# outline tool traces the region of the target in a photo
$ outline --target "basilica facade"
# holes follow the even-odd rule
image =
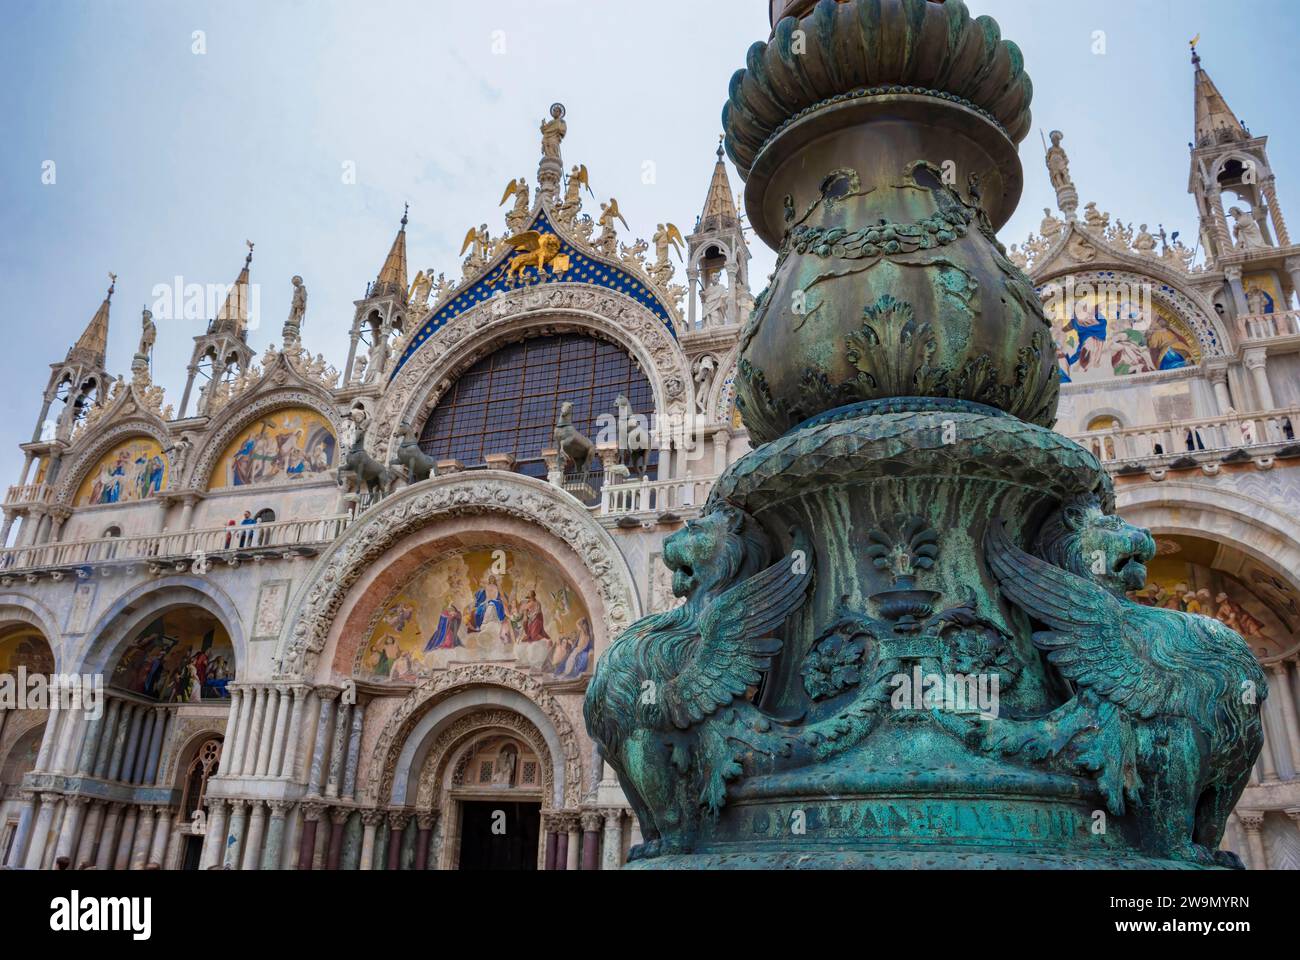
[[[733,399],[739,336],[753,304],[745,232],[721,150],[691,230],[663,221],[649,241],[625,237],[617,199],[596,197],[587,167],[564,156],[565,108],[556,103],[543,123],[537,178],[508,185],[500,235],[484,223],[466,233],[460,275],[408,270],[406,219],[352,315],[350,351],[339,368],[309,350],[308,268],[292,280],[293,306],[276,345],[249,343],[249,290],[257,283],[252,245],[228,294],[196,339],[178,411],[153,382],[150,359],[157,333],[147,310],[128,377],[110,374],[105,357],[113,287],[50,378],[20,476],[6,496],[0,570],[0,674],[55,677],[47,710],[9,703],[0,715],[0,859],[11,868],[93,865],[101,869],[616,869],[641,837],[618,783],[584,731],[581,702],[596,659],[637,618],[676,604],[662,541],[699,513],[715,480],[751,446]],[[1092,450],[1112,469],[1122,515],[1154,532],[1160,549],[1140,601],[1215,616],[1243,634],[1270,672],[1266,745],[1225,841],[1255,869],[1300,867],[1300,733],[1296,660],[1300,631],[1300,302],[1300,248],[1290,244],[1263,138],[1243,128],[1197,59],[1194,64],[1195,133],[1189,186],[1201,224],[1200,242],[1128,225],[1079,200],[1062,134],[1054,132],[1045,167],[1059,200],[1036,236],[1009,252],[1036,284],[1054,321],[1063,397],[1057,429]],[[82,710],[66,696],[89,678],[102,678],[102,709]]]

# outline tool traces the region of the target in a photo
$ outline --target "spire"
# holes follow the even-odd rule
[[[107,343],[109,328],[110,302],[115,289],[116,274],[109,273],[110,284],[104,299],[82,334],[67,355],[70,360],[76,355],[80,355],[90,361],[90,365],[96,368],[102,368],[105,364]]]
[[[1199,36],[1191,43],[1192,61],[1194,68],[1195,128],[1195,146],[1202,147],[1214,144],[1249,139],[1249,134],[1228,105],[1211,78],[1201,65],[1201,59],[1196,49]]]
[[[252,241],[246,241],[248,251],[241,271],[215,319],[214,332],[232,329],[242,337],[246,329],[249,318],[248,310],[249,300],[250,269],[254,245]]]
[[[702,214],[696,232],[716,230],[733,224],[739,219],[724,160],[724,151],[720,137],[715,168]]]
[[[370,298],[392,294],[404,298],[408,290],[407,277],[408,277],[405,232],[408,221],[409,203],[405,207],[401,225],[377,279],[369,294]]]

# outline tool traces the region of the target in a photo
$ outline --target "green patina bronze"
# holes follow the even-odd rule
[[[1030,86],[1018,51],[988,18],[972,19],[962,3],[927,0],[825,0],[777,23],[771,44],[757,44],[734,81],[724,120],[754,227],[779,253],[777,268],[742,335],[737,399],[756,448],[721,477],[701,517],[667,540],[662,553],[683,606],[639,621],[602,657],[586,696],[586,723],[638,814],[646,842],[630,857],[638,867],[1240,867],[1216,848],[1261,747],[1265,678],[1241,638],[1209,619],[1130,603],[1155,547],[1149,534],[1115,517],[1112,484],[1094,455],[1052,431],[1059,394],[1049,329],[1028,278],[1008,260],[994,232],[1014,211],[1022,180],[1014,146],[1029,127]]]

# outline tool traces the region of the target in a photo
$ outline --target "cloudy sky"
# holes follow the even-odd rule
[[[125,375],[139,335],[139,314],[161,284],[233,282],[251,238],[263,323],[249,338],[259,354],[279,334],[297,272],[311,291],[304,341],[342,367],[354,302],[375,277],[408,201],[410,267],[458,273],[460,243],[470,223],[504,229],[497,205],[507,180],[537,171],[539,123],[554,100],[569,108],[565,161],[586,163],[600,198],[616,197],[635,234],[648,237],[657,221],[672,220],[689,233],[708,186],[728,81],[751,43],[768,35],[765,0],[227,0],[5,0],[0,50],[0,103],[5,145],[0,154],[0,274],[7,344],[1,358],[0,487],[19,478],[19,443],[30,438],[51,362],[61,360],[102,299],[109,269],[118,274],[107,366]],[[1284,211],[1300,219],[1300,130],[1292,117],[1300,80],[1300,5],[1293,0],[1254,0],[1243,7],[1214,0],[969,0],[973,13],[990,13],[1022,48],[1035,86],[1035,130],[1021,147],[1028,180],[1020,211],[1003,233],[1005,243],[1021,242],[1055,201],[1046,178],[1039,130],[1063,129],[1080,195],[1119,217],[1196,235],[1193,205],[1186,192],[1192,109],[1188,40],[1199,32],[1205,64],[1240,117],[1269,142]],[[178,406],[198,320],[160,321],[154,377]],[[753,272],[757,292],[774,258],[756,248]]]

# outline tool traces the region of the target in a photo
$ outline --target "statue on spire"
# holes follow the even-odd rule
[[[286,348],[292,342],[297,343],[300,339],[302,324],[305,318],[307,299],[307,290],[301,276],[295,275],[292,279],[293,290],[290,313],[283,330],[283,338]]]
[[[1078,194],[1070,175],[1068,155],[1061,145],[1063,133],[1057,129],[1050,133],[1052,146],[1047,149],[1045,158],[1050,180],[1057,194],[1058,207],[1068,220],[1074,220],[1078,207]]]
[[[137,357],[148,360],[156,341],[156,328],[151,311],[145,307],[142,311],[142,333],[137,352]]]
[[[540,127],[542,138],[542,158],[539,164],[538,173],[539,193],[549,198],[553,202],[557,199],[564,170],[561,149],[562,142],[567,133],[567,125],[565,121],[566,109],[562,103],[553,103],[550,109],[550,119],[543,121]]]

